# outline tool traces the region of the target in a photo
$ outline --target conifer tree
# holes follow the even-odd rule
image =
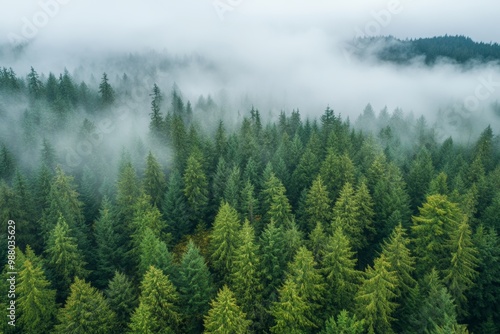
[[[73,177],[66,175],[59,166],[56,170],[56,174],[51,182],[50,191],[47,198],[46,208],[43,212],[41,225],[42,229],[42,234],[45,238],[45,242],[57,223],[60,216],[62,217],[72,232],[71,236],[75,238],[81,249],[88,251],[90,250],[88,240],[88,229],[84,222],[82,210],[83,203],[78,199],[79,195],[76,190],[76,187],[73,183]]]
[[[100,84],[99,87],[99,91],[101,100],[101,104],[103,107],[107,107],[113,104],[113,103],[115,99],[115,93],[113,89],[109,83],[109,81],[106,73],[103,73],[102,79]]]
[[[132,238],[132,243],[133,247],[138,246],[141,242],[147,227],[161,240],[168,241],[170,236],[166,232],[167,228],[166,223],[162,218],[161,214],[157,207],[151,204],[151,200],[150,195],[142,194],[134,205],[134,216],[129,228],[130,228],[129,232]]]
[[[175,333],[177,329],[181,319],[178,309],[179,296],[177,290],[170,280],[168,276],[164,275],[161,270],[151,266],[145,275],[141,283],[141,293],[139,299],[139,305],[134,312],[131,318],[130,327],[132,333]]]
[[[31,70],[27,77],[28,77],[28,87],[30,95],[35,99],[35,100],[40,98],[42,96],[44,88],[42,83],[37,72],[35,71],[33,67],[31,67]]]
[[[348,181],[342,189],[333,209],[333,213],[332,232],[338,227],[341,227],[348,238],[352,246],[356,251],[367,245],[366,238],[364,232],[364,226],[361,225],[360,212],[359,213],[360,206],[352,185]]]
[[[320,169],[320,173],[321,177],[324,182],[333,204],[336,200],[341,190],[348,181],[352,185],[354,182],[355,167],[351,159],[346,154],[339,156],[332,150],[328,150],[328,153],[325,159],[321,164]]]
[[[247,180],[244,186],[241,191],[240,198],[241,196],[241,209],[245,219],[247,219],[255,226],[256,219],[259,211],[259,205],[258,201],[255,196],[255,188],[251,181]]]
[[[327,234],[326,234],[322,224],[319,221],[309,235],[309,239],[306,244],[313,254],[315,259],[318,263],[322,263],[323,258],[325,251],[328,238]]]
[[[172,236],[174,242],[180,240],[181,237],[191,232],[193,228],[188,220],[187,206],[186,199],[183,192],[183,187],[181,175],[175,168],[171,173],[169,179],[167,191],[166,191],[162,208],[163,210],[163,216],[166,222],[167,230]]]
[[[164,125],[162,113],[160,111],[160,106],[163,99],[159,88],[155,82],[153,89],[151,105],[150,121],[149,128],[154,138],[159,139],[163,138],[164,132]]]
[[[135,204],[141,194],[139,181],[136,175],[135,169],[129,161],[126,161],[120,170],[117,183],[116,198],[116,208],[118,216],[122,223],[127,227],[124,229],[128,229],[133,219]]]
[[[246,319],[246,314],[241,309],[232,291],[225,285],[219,291],[216,298],[210,302],[210,309],[204,320],[204,325],[205,329],[204,333],[209,334],[243,334],[249,332],[249,326],[251,325],[251,321]]]
[[[307,316],[318,328],[321,321],[319,315],[314,312],[319,311],[324,300],[325,290],[325,286],[324,279],[319,270],[312,254],[306,247],[302,246],[298,250],[292,263],[290,263],[287,273],[287,278],[293,281],[297,286],[297,293],[309,306],[309,312],[305,312]]]
[[[365,329],[365,319],[358,320],[356,315],[352,315],[352,318],[346,310],[342,310],[337,317],[337,321],[333,316],[328,319],[324,333],[325,334],[360,334],[364,333]]]
[[[211,255],[213,266],[218,272],[223,280],[223,281],[227,282],[233,266],[234,264],[234,255],[236,250],[241,244],[239,231],[241,226],[237,211],[227,203],[222,203],[213,225],[213,229],[210,240]]]
[[[318,222],[323,225],[329,224],[331,220],[331,215],[330,200],[328,192],[325,187],[323,183],[322,179],[319,174],[316,179],[313,181],[312,185],[307,194],[306,201],[306,212],[308,216],[308,230],[311,232]]]
[[[286,333],[296,334],[305,333],[309,333],[317,327],[314,322],[309,319],[311,312],[311,307],[307,302],[304,297],[298,293],[299,286],[290,278],[285,281],[285,282],[279,291],[279,301],[273,303],[270,312],[273,317],[274,317],[275,325],[270,328],[271,333],[275,333],[279,334]]]
[[[78,248],[75,238],[71,236],[70,229],[62,216],[60,216],[56,225],[50,233],[46,251],[47,255],[47,262],[52,272],[53,277],[52,282],[63,299],[66,295],[69,287],[75,276],[86,277],[88,272],[84,267],[86,265],[81,252]]]
[[[160,165],[153,154],[149,152],[147,159],[145,175],[144,180],[144,189],[145,193],[151,197],[153,206],[160,207],[163,201],[163,197],[165,193],[166,183],[165,176]]]
[[[17,285],[17,292],[19,296],[17,303],[18,310],[21,315],[19,321],[24,332],[36,334],[38,333],[43,334],[49,332],[54,324],[54,319],[56,311],[55,295],[55,291],[50,288],[50,283],[46,278],[40,264],[32,263],[28,258],[23,264],[23,268],[19,273]]]
[[[428,272],[431,268],[437,264],[437,269],[442,270],[447,264],[447,260],[451,257],[447,248],[447,242],[451,231],[457,229],[464,217],[461,211],[455,203],[450,202],[446,196],[440,195],[432,195],[427,197],[426,201],[420,209],[419,207],[420,214],[412,218],[413,221],[412,230],[414,236],[413,240],[415,247],[415,254],[417,258],[417,270],[419,273]]]
[[[138,303],[134,287],[128,277],[122,273],[116,271],[113,277],[109,282],[109,284],[105,292],[110,308],[116,315],[116,331],[122,333],[126,331],[132,312],[136,307]]]
[[[214,288],[212,278],[207,265],[197,246],[190,240],[186,250],[182,257],[179,267],[179,289],[181,305],[183,305],[182,310],[186,320],[185,328],[188,333],[197,333],[201,331],[203,320],[203,316],[209,311],[209,303],[213,296],[214,292]]]
[[[362,283],[356,295],[355,299],[357,303],[358,316],[366,321],[369,333],[393,333],[391,323],[394,319],[391,316],[397,305],[393,301],[396,296],[396,291],[398,283],[396,273],[391,270],[391,265],[383,253],[381,256],[375,259],[373,268],[369,266],[366,271],[366,277]]]
[[[190,216],[190,220],[195,224],[202,223],[206,212],[208,201],[208,182],[200,158],[195,154],[191,154],[187,161],[187,165],[183,175],[184,191],[187,200]]]
[[[160,270],[166,275],[172,275],[173,271],[172,265],[173,259],[172,255],[168,250],[166,244],[161,240],[158,237],[149,227],[146,226],[142,234],[142,240],[139,244],[138,251],[138,264],[137,277],[142,278],[149,268],[152,266]]]
[[[451,253],[451,262],[449,266],[444,272],[445,276],[444,281],[451,295],[456,302],[458,315],[462,315],[466,314],[466,304],[467,300],[464,293],[473,286],[475,277],[478,275],[476,268],[478,263],[477,254],[477,250],[472,241],[470,226],[463,220],[458,227],[458,229],[451,232],[449,246]]]
[[[255,320],[261,303],[261,295],[263,287],[261,280],[259,252],[258,246],[255,242],[255,231],[246,219],[239,234],[240,246],[235,250],[233,258],[233,265],[231,269],[230,279],[232,291],[234,292],[235,296],[242,306],[243,311],[246,313],[248,318]]]
[[[272,220],[266,227],[260,236],[259,244],[260,246],[260,254],[263,280],[264,286],[263,295],[266,302],[277,301],[277,291],[283,282],[284,272],[286,268],[287,260],[283,255],[286,251],[283,227],[277,227],[275,223]]]
[[[227,202],[234,208],[238,210],[240,207],[240,170],[238,166],[235,166],[230,172],[225,186],[223,199]]]
[[[88,283],[81,279],[75,277],[75,281],[71,286],[71,293],[66,302],[64,308],[60,309],[57,317],[59,322],[55,328],[55,333],[76,333],[74,334],[99,333],[106,334],[114,331],[116,327],[116,314],[111,310],[107,301],[104,297],[102,293]]]
[[[423,147],[417,155],[417,157],[413,160],[408,177],[408,191],[411,201],[411,207],[414,212],[416,212],[418,207],[422,204],[429,189],[429,185],[432,179],[434,169],[430,153]]]
[[[265,182],[264,188],[262,191],[263,194],[265,207],[267,208],[267,220],[270,221],[271,219],[275,221],[278,226],[282,226],[289,227],[291,223],[292,219],[291,207],[289,203],[288,199],[286,195],[286,190],[280,180],[272,172],[270,176]]]
[[[99,219],[94,223],[94,230],[96,246],[95,254],[97,270],[100,276],[95,281],[98,287],[104,288],[113,276],[115,271],[123,265],[123,261],[124,251],[121,237],[117,232],[116,219],[112,214],[112,209],[111,204],[106,197],[103,201]]]
[[[325,276],[327,289],[326,290],[328,303],[327,310],[328,314],[335,314],[343,309],[351,309],[354,295],[358,286],[357,282],[360,280],[360,274],[355,268],[356,264],[355,253],[351,249],[349,239],[343,233],[340,227],[335,230],[334,235],[328,237],[323,254],[323,260],[321,264],[321,269]]]

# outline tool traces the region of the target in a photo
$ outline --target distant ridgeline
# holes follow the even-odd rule
[[[471,61],[487,62],[496,61],[500,61],[500,45],[497,43],[492,43],[474,42],[471,38],[464,36],[450,36],[446,35],[437,37],[401,40],[391,36],[383,37],[369,37],[357,39],[353,44],[353,53],[359,56],[365,56],[369,54],[374,54],[379,60],[401,64],[405,64],[420,56],[427,65],[433,65],[440,58],[447,58],[460,64],[464,65]]]

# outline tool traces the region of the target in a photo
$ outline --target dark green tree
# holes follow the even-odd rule
[[[131,281],[127,276],[120,272],[116,271],[113,277],[109,282],[108,288],[104,291],[109,304],[110,309],[116,314],[116,331],[121,333],[126,332],[132,311],[137,307],[138,302],[135,289]]]
[[[102,107],[107,107],[113,104],[115,100],[115,93],[113,89],[109,83],[109,81],[106,73],[103,73],[102,79],[100,84],[99,87],[99,91],[101,102]]]

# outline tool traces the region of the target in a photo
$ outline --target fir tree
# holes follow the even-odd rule
[[[55,291],[50,288],[50,283],[45,277],[43,270],[39,264],[33,263],[27,259],[23,264],[23,268],[19,273],[19,279],[17,287],[17,292],[19,296],[17,303],[18,310],[21,315],[19,321],[24,332],[36,334],[38,333],[43,334],[50,331],[54,323],[54,319],[56,311],[55,295]]]
[[[331,219],[331,215],[330,200],[328,192],[323,184],[320,174],[315,180],[314,180],[306,198],[306,211],[308,218],[308,230],[311,231],[316,225],[318,223],[325,225],[329,223]]]
[[[153,154],[150,151],[147,158],[147,162],[144,180],[144,190],[146,194],[150,196],[152,200],[152,204],[158,207],[162,204],[164,193],[165,195],[166,183],[165,176],[160,165]]]
[[[168,250],[165,242],[161,241],[149,227],[146,227],[142,234],[142,240],[139,244],[138,249],[138,265],[137,276],[141,279],[151,266],[161,270],[166,275],[171,275],[173,272],[172,264],[173,260],[172,256]]]
[[[151,266],[145,275],[141,283],[141,293],[139,299],[139,305],[134,312],[131,318],[130,328],[133,333],[175,333],[181,319],[178,309],[179,296],[177,290],[170,280],[168,276],[164,275],[161,270]]]
[[[186,322],[185,327],[187,332],[192,333],[197,333],[201,331],[203,320],[203,316],[209,311],[209,303],[213,296],[214,290],[212,278],[205,260],[194,243],[190,240],[186,250],[182,257],[179,267],[179,288],[181,305],[183,305],[182,311],[185,316]]]
[[[181,237],[192,232],[193,228],[188,220],[187,205],[183,191],[183,187],[181,175],[177,170],[173,170],[170,175],[168,185],[167,191],[166,191],[162,208],[163,210],[163,216],[167,226],[167,230],[172,236],[174,242],[180,240]]]
[[[137,299],[134,287],[128,277],[122,273],[116,271],[113,277],[109,282],[109,284],[105,292],[110,308],[116,315],[116,331],[122,333],[126,331],[130,318],[132,312],[137,305]]]
[[[113,103],[115,99],[115,93],[113,89],[109,83],[109,81],[106,73],[103,73],[102,79],[100,84],[99,87],[99,91],[101,100],[101,104],[103,107],[107,107],[113,104]]]
[[[241,225],[239,220],[237,211],[227,203],[222,203],[213,225],[213,229],[210,240],[211,255],[213,266],[219,273],[223,281],[227,281],[234,263],[234,255],[236,250],[241,244],[239,231]]]
[[[230,277],[231,287],[237,299],[240,303],[244,312],[246,313],[248,318],[255,320],[261,303],[261,294],[263,288],[260,275],[260,263],[258,246],[255,242],[255,231],[246,219],[240,232],[240,246],[234,251],[233,260]]]
[[[69,287],[75,276],[86,277],[88,272],[84,267],[86,265],[81,252],[78,248],[75,238],[70,236],[71,232],[67,224],[61,215],[56,225],[50,233],[46,251],[47,255],[47,262],[54,276],[52,282],[63,299],[66,295]]]
[[[82,279],[76,278],[74,283],[71,286],[71,293],[66,302],[64,308],[59,310],[58,319],[58,323],[55,328],[55,333],[73,333],[77,334],[92,333],[108,333],[113,332],[116,326],[116,315],[110,308],[108,303],[101,292],[96,289]]]
[[[202,223],[206,212],[208,201],[208,182],[200,159],[196,154],[192,154],[188,159],[186,168],[183,175],[184,189],[184,193],[186,197],[190,214],[190,220],[195,224]]]
[[[246,319],[246,314],[241,309],[232,291],[225,285],[218,293],[216,299],[212,300],[210,304],[211,307],[207,315],[204,320],[204,325],[205,329],[204,333],[209,334],[241,334],[248,333],[251,321]]]
[[[163,137],[164,131],[164,125],[162,113],[160,111],[160,107],[162,100],[162,96],[159,88],[155,82],[153,90],[151,105],[150,121],[149,128],[154,138],[159,139]]]
[[[394,319],[391,316],[397,305],[393,301],[396,296],[398,282],[395,272],[391,270],[391,265],[383,254],[375,260],[374,267],[368,267],[366,271],[366,277],[362,283],[356,295],[355,299],[357,303],[358,315],[366,321],[369,333],[393,333],[391,323]]]
[[[337,321],[332,315],[326,323],[326,327],[323,333],[326,334],[361,334],[365,332],[365,319],[358,320],[356,315],[352,315],[352,318],[346,310],[342,310],[337,317]]]
[[[356,263],[355,254],[351,249],[349,239],[343,233],[342,228],[337,228],[332,236],[328,237],[323,253],[323,260],[321,264],[321,269],[325,276],[327,287],[327,298],[329,302],[327,310],[330,314],[334,314],[343,309],[348,309],[352,308],[352,301],[357,289],[360,277],[360,273],[355,269]]]

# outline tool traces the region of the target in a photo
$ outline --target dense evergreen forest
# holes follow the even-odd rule
[[[401,64],[407,64],[412,60],[419,57],[428,65],[434,65],[438,60],[446,59],[464,65],[474,61],[479,62],[496,62],[500,61],[500,45],[494,43],[474,42],[471,38],[464,36],[450,36],[446,35],[427,38],[408,39],[404,40],[398,39],[391,36],[385,37],[371,37],[361,38],[355,42],[357,53],[359,55],[365,55],[367,50],[374,50],[377,57],[381,60]]]
[[[239,118],[203,95],[192,105],[177,87],[146,87],[146,103],[134,101],[133,87],[138,83],[125,75],[112,80],[104,73],[97,85],[78,81],[69,73],[41,75],[32,68],[27,77],[18,77],[12,69],[0,69],[0,200],[1,234],[0,257],[4,264],[0,308],[7,311],[10,271],[7,252],[8,220],[16,221],[16,327],[9,326],[4,316],[1,330],[5,333],[345,333],[498,333],[500,329],[500,139],[489,126],[470,139],[445,137],[436,126],[399,110],[375,112],[369,104],[354,123],[327,107],[319,118],[303,117],[298,109],[266,119],[255,106],[240,112]]]

